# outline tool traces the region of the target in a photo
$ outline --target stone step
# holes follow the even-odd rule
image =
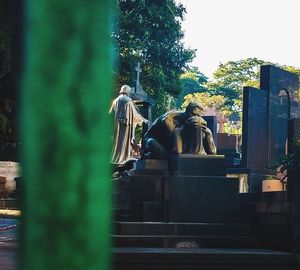
[[[294,236],[293,229],[293,225],[291,224],[276,224],[272,223],[274,224],[258,224],[254,226],[253,227],[253,233],[258,237],[259,243],[259,247],[278,250],[283,251],[291,251],[295,249],[295,242],[293,238]]]
[[[297,270],[297,260],[294,254],[290,253],[273,251],[262,249],[214,249],[192,248],[113,248],[113,270],[187,270],[205,269],[214,270],[239,270],[243,269],[248,270]]]
[[[211,235],[222,236],[227,235],[246,236],[250,235],[250,226],[243,224],[233,224],[211,223],[178,223],[148,222],[115,222],[115,234],[122,235],[193,235],[197,236],[202,235]]]
[[[140,247],[173,248],[185,247],[202,248],[253,248],[257,247],[258,243],[256,238],[252,237],[245,236],[225,235],[226,236],[206,235],[199,236],[191,235],[113,235],[113,242],[115,247]]]

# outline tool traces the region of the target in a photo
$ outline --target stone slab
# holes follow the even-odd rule
[[[204,156],[189,154],[182,154],[171,157],[169,164],[170,171],[172,175],[180,175],[201,176],[224,176],[226,167],[226,161],[223,155],[208,155]]]
[[[239,199],[238,195],[239,185],[239,181],[235,179],[223,177],[211,177],[173,176],[171,177],[167,177],[165,183],[165,199],[168,204],[169,211],[168,216],[170,222],[237,222],[239,221]]]
[[[250,169],[251,173],[262,173],[266,170],[267,162],[268,130],[268,106],[267,108],[268,100],[268,95],[267,91],[261,90],[251,87],[244,87],[243,94],[243,115],[242,156],[242,166]]]

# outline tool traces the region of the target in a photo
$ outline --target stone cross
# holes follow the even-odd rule
[[[142,71],[141,66],[140,68],[140,63],[137,63],[137,67],[135,69],[136,73],[137,71],[137,76],[136,83],[135,92],[138,92],[140,88],[140,84],[139,77],[140,79],[140,74]]]
[[[217,121],[219,125],[218,128],[218,133],[224,133],[224,124],[228,122],[228,119],[223,115],[225,114],[221,113],[218,116]]]

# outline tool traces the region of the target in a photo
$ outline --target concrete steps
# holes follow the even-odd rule
[[[114,235],[114,242],[115,246],[122,247],[162,247],[171,248],[182,247],[221,248],[242,248],[253,248],[257,246],[257,240],[253,237],[229,235],[225,236],[205,235],[200,236],[190,235]]]
[[[119,247],[161,247],[169,248],[184,247],[221,248],[219,247],[242,248],[253,248],[257,246],[257,239],[251,235],[250,226],[242,224],[203,223],[184,223],[142,222],[115,222],[115,231],[113,236],[114,246]]]
[[[297,258],[291,253],[259,249],[234,249],[224,248],[220,249],[186,248],[113,248],[113,270],[120,270],[172,270],[230,270],[297,270]]]

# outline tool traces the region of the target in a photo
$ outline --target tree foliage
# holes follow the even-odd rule
[[[208,83],[207,86],[211,93],[219,94],[224,95],[227,99],[226,104],[230,106],[234,105],[234,100],[241,99],[242,95],[242,90],[244,86],[248,86],[259,87],[260,66],[268,63],[260,59],[254,58],[247,58],[247,59],[236,61],[230,61],[225,63],[221,63],[218,68],[213,74],[213,80]]]
[[[182,40],[184,34],[181,28],[181,23],[186,12],[182,4],[176,4],[174,0],[118,0],[118,4],[120,16],[117,30],[113,35],[117,43],[119,55],[118,81],[118,85],[125,84],[134,85],[135,69],[137,62],[141,63],[143,71],[141,77],[141,83],[145,91],[153,98],[157,101],[156,116],[166,110],[171,97],[175,97],[180,93],[181,83],[179,77],[187,67],[187,65],[194,57],[195,51],[184,47]]]
[[[260,65],[271,64],[278,67],[293,73],[300,75],[300,69],[292,66],[281,65],[274,63],[269,62],[255,58],[247,58],[247,59],[236,61],[230,61],[225,63],[221,63],[218,68],[213,74],[213,79],[207,83],[207,87],[210,92],[211,93],[224,95],[226,98],[226,105],[234,111],[241,110],[242,90],[244,86],[250,86],[258,88],[260,87]]]
[[[189,94],[205,92],[207,91],[206,85],[208,78],[196,68],[195,67],[190,69],[186,72],[182,74],[181,74],[180,78],[181,82],[183,88],[176,101],[176,107],[179,108],[181,107],[183,102],[184,102],[184,97]]]
[[[204,110],[210,107],[214,107],[216,109],[221,109],[223,106],[225,102],[225,97],[221,95],[211,95],[207,92],[203,92],[201,93],[197,93],[189,94],[184,97],[184,101],[182,105],[182,108],[185,109],[190,102],[197,102],[201,104],[204,108]]]

